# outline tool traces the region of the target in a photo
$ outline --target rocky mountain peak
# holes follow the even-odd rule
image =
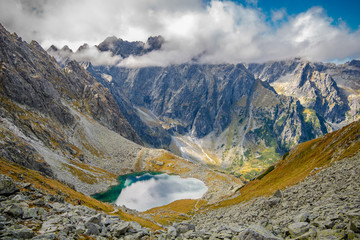
[[[162,45],[164,44],[165,40],[161,35],[153,37],[154,36],[152,36],[148,38],[146,43],[144,47],[145,50],[149,52],[154,50],[158,50],[161,49]]]
[[[90,46],[86,43],[85,43],[79,47],[76,52],[81,52],[86,50],[90,48]]]

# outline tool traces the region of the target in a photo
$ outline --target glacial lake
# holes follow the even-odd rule
[[[134,209],[138,211],[145,211],[152,208],[166,205],[176,200],[185,199],[199,199],[206,193],[207,189],[206,185],[200,180],[193,178],[182,178],[179,176],[153,172],[141,172],[121,176],[118,178],[119,184],[112,187],[106,192],[93,195],[94,198],[101,201],[114,203],[119,206],[124,206],[130,209]]]

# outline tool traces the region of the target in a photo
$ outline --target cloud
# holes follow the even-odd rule
[[[132,56],[121,61],[108,54],[102,55],[94,50],[87,56],[81,57],[92,59],[98,58],[103,59],[97,63],[106,62],[128,67],[151,66],[163,66],[188,62],[211,63],[259,62],[294,57],[304,57],[311,60],[326,61],[334,59],[355,58],[360,56],[360,29],[352,33],[343,22],[337,24],[325,14],[322,8],[312,8],[300,14],[293,16],[287,16],[285,10],[272,11],[272,15],[269,19],[262,10],[256,7],[257,1],[247,1],[245,6],[228,1],[211,1],[206,4],[201,0],[107,0],[106,2],[97,0],[79,0],[75,1],[65,0],[0,0],[0,21],[11,31],[15,31],[27,41],[34,39],[41,43],[44,48],[48,48],[52,43],[59,47],[66,44],[75,49],[86,41],[90,45],[96,45],[103,41],[106,37],[114,35],[130,41],[136,40],[145,41],[149,36],[162,35],[166,40],[160,51],[153,51],[142,56]]]
[[[96,66],[103,65],[115,65],[119,64],[122,59],[120,56],[116,55],[115,56],[109,51],[102,52],[98,50],[95,46],[94,46],[83,49],[85,50],[75,52],[71,57],[73,59],[80,62],[90,62],[94,65]]]

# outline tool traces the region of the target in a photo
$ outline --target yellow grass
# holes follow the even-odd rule
[[[124,220],[129,221],[129,220],[138,222],[143,226],[155,230],[161,229],[159,226],[148,220],[144,219],[140,217],[125,213],[119,210],[116,214],[114,212],[114,207],[106,203],[102,202],[90,197],[83,194],[72,189],[66,185],[56,180],[46,177],[42,175],[38,172],[8,161],[1,157],[0,160],[0,173],[7,175],[11,177],[17,181],[21,181],[31,183],[35,188],[40,189],[45,192],[52,194],[57,194],[62,193],[66,201],[71,204],[76,205],[78,200],[81,200],[82,204],[90,208],[100,211],[102,211],[108,214],[117,215]],[[21,179],[18,177],[22,175]]]
[[[354,155],[360,152],[360,121],[357,121],[339,130],[324,136],[324,137],[303,143],[291,150],[289,154],[278,162],[274,170],[261,179],[252,181],[242,188],[239,196],[232,199],[225,200],[219,203],[209,206],[211,208],[217,208],[237,204],[244,201],[248,201],[259,196],[270,196],[278,189],[282,189],[295,184],[305,179],[315,167],[328,167],[333,161],[337,161]]]
[[[163,225],[168,225],[174,222],[177,222],[189,219],[193,215],[194,215],[199,208],[205,204],[206,204],[206,200],[190,199],[181,199],[183,200],[178,200],[171,203],[167,205],[151,209],[143,213],[143,215],[150,215],[154,221],[159,223]]]

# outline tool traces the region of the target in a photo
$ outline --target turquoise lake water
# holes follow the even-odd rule
[[[170,175],[161,173],[149,172],[141,172],[121,176],[118,178],[119,184],[112,187],[106,192],[93,195],[93,198],[106,202],[114,203],[119,206],[123,205],[128,208],[140,211],[145,211],[152,208],[168,204],[176,200],[185,199],[199,199],[206,193],[207,189],[206,185],[200,180],[193,178],[182,178],[176,175]]]

